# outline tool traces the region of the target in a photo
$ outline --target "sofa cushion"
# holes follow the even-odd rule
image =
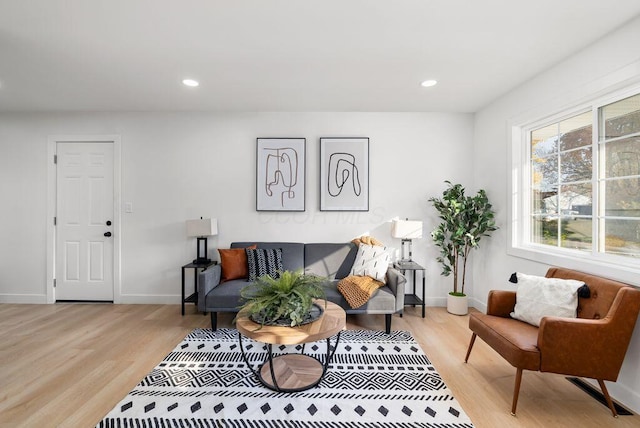
[[[331,280],[344,278],[349,275],[358,250],[357,245],[350,243],[310,243],[304,245],[304,254],[305,274],[313,274],[319,276],[325,277]]]
[[[214,288],[206,295],[206,307],[208,311],[228,311],[237,312],[240,306],[243,302],[240,294],[240,290],[248,285],[246,279],[234,279]]]
[[[248,269],[246,253],[244,248],[235,248],[231,249],[217,249],[220,255],[221,267],[221,281],[223,282],[235,279],[246,279],[248,276]],[[256,244],[253,245],[246,248],[256,248]]]
[[[270,276],[275,279],[279,278],[280,274],[283,270],[282,255],[281,249],[254,249],[246,248],[245,250],[247,258],[248,268],[248,281],[254,281],[259,277],[266,275]]]
[[[475,333],[512,365],[516,367],[535,371],[539,370],[541,362],[540,352],[537,346],[538,334],[539,329],[533,325],[508,318],[483,314],[482,313],[472,312],[469,318],[469,328]]]
[[[234,242],[231,244],[231,248],[243,248],[257,243],[257,248],[274,249],[280,249],[282,252],[282,258],[283,270],[296,271],[304,269],[304,252],[305,244],[301,243],[283,242],[258,242],[255,241],[251,242]]]
[[[394,294],[388,286],[384,286],[378,289],[378,292],[367,301],[364,305],[357,308],[351,308],[350,306],[342,294],[337,289],[338,280],[334,280],[327,283],[325,289],[326,300],[330,301],[339,305],[349,314],[359,314],[363,313],[372,314],[386,314],[395,312],[395,307],[396,299]]]
[[[578,289],[583,286],[584,282],[578,280],[541,277],[517,273],[517,280],[516,303],[511,317],[539,327],[542,318],[546,316],[553,316],[569,318],[576,318],[578,302]]]
[[[369,245],[365,244],[359,244],[358,251],[351,271],[351,275],[368,276],[383,283],[386,283],[386,275],[391,259],[390,251],[386,247]]]

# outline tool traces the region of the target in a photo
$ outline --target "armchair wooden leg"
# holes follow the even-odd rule
[[[391,330],[392,314],[385,314],[385,332],[386,334],[390,334]]]
[[[607,404],[611,411],[614,418],[618,418],[618,415],[616,411],[610,396],[603,380],[599,379],[598,378],[598,382],[602,391]]]
[[[516,410],[519,393],[521,382],[522,377],[523,369],[519,368],[517,368],[513,397],[511,413],[512,416],[516,416]]]
[[[467,352],[464,362],[467,363],[472,349],[476,339],[477,335],[476,333],[473,333],[471,337]]]

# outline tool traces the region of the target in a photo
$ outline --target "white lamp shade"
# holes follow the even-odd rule
[[[393,220],[392,229],[391,234],[393,238],[407,239],[411,239],[422,238],[422,233],[423,225],[422,221],[397,220]]]
[[[217,224],[217,219],[206,218],[208,219],[203,219],[187,220],[186,224],[187,228],[187,236],[194,237],[201,237],[208,236],[217,235],[218,231]]]

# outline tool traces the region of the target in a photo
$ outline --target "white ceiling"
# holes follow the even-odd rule
[[[636,0],[169,0],[0,0],[0,111],[418,111],[473,112],[640,14],[640,1]],[[187,88],[180,81],[187,76],[200,81],[200,88]],[[439,85],[422,89],[420,81],[437,78]]]

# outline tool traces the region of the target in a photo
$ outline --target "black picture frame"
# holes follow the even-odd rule
[[[369,211],[369,137],[321,137],[320,142],[320,211]]]
[[[256,211],[306,211],[305,190],[306,138],[257,138],[256,145]]]

